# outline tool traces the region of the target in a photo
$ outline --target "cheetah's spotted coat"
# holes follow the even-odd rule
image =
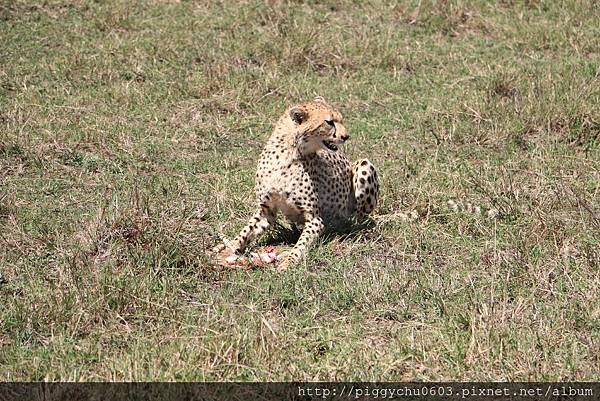
[[[256,175],[256,193],[258,210],[236,238],[228,244],[231,251],[239,253],[255,238],[264,232],[274,222],[278,211],[295,223],[304,227],[297,243],[280,265],[281,270],[301,259],[307,248],[322,232],[325,224],[339,218],[348,218],[354,215],[363,217],[370,213],[377,204],[379,185],[377,173],[373,165],[366,159],[360,160],[352,165],[338,146],[350,138],[342,122],[342,115],[319,96],[315,100],[289,108],[276,124],[274,130],[261,155]]]

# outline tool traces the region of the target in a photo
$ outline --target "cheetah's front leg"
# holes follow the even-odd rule
[[[373,164],[368,159],[361,159],[354,163],[352,170],[353,176],[352,178],[354,194],[356,203],[356,213],[359,218],[363,218],[373,211],[377,204],[379,191],[379,182],[377,172]]]
[[[267,207],[263,205],[259,211],[253,216],[245,227],[241,230],[240,234],[229,243],[226,247],[235,253],[239,253],[243,251],[250,242],[268,229],[275,221],[275,213]],[[214,248],[214,252],[220,252],[225,248],[225,245],[220,245]]]
[[[321,216],[308,214],[304,216],[306,222],[303,230],[296,244],[281,263],[277,269],[281,271],[286,270],[290,265],[298,262],[302,259],[306,252],[306,249],[317,239],[324,229],[324,225]]]

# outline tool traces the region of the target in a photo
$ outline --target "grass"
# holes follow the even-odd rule
[[[10,1],[0,4],[0,348],[0,379],[14,380],[599,380],[600,348],[600,53],[599,4],[593,1],[407,1],[392,5],[382,1],[266,2],[92,1]],[[244,223],[253,209],[253,178],[258,155],[276,119],[289,104],[321,95],[341,109],[353,138],[345,147],[351,158],[368,157],[381,172],[382,194],[374,224],[326,237],[314,247],[305,263],[289,271],[227,269],[211,266],[209,250],[223,233],[231,238]],[[447,200],[499,210],[496,219],[447,208]],[[417,210],[417,220],[404,221],[399,213]]]

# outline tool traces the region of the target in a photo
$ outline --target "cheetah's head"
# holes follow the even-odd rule
[[[313,101],[294,106],[289,109],[289,116],[298,129],[296,132],[295,143],[299,150],[304,154],[310,154],[322,149],[334,152],[338,150],[338,146],[348,140],[349,136],[345,127],[342,122],[342,115],[321,97],[318,97]]]

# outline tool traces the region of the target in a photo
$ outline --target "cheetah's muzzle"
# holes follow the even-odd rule
[[[331,141],[323,140],[323,145],[328,149],[332,151],[337,151],[338,149],[337,145],[333,144]]]

